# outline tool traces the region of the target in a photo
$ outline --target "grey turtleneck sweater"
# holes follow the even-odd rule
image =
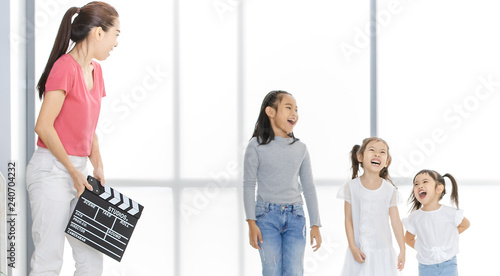
[[[255,137],[250,140],[245,153],[244,162],[243,188],[244,190],[244,205],[247,219],[255,220],[255,190],[257,182],[257,201],[267,202],[277,204],[288,204],[303,203],[302,196],[303,192],[307,206],[311,225],[321,226],[319,213],[317,196],[313,179],[310,157],[305,144],[300,141],[290,144],[294,140],[291,138],[284,138],[278,136],[268,144],[264,145],[259,145]]]

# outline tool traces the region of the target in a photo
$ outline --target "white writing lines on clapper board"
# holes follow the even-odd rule
[[[117,239],[116,236],[118,236],[123,239],[128,240],[128,238],[111,229],[95,220],[93,221],[100,225],[106,228],[108,230],[105,232],[103,231],[90,223],[90,222],[82,220],[83,221],[94,229],[104,234],[104,238],[105,240],[108,235],[108,233],[112,232],[112,234],[108,236],[110,237],[114,240],[122,244],[122,245],[126,245],[127,244]],[[88,218],[88,219],[92,220],[93,219],[77,210],[77,215]],[[88,232],[94,234],[85,228],[81,226],[78,227],[83,228]],[[71,222],[72,225],[77,225],[77,223]],[[79,229],[77,227],[73,227],[77,229]]]
[[[71,226],[78,230],[82,229],[86,232],[87,232],[100,239],[101,238],[94,233],[90,231],[87,230],[89,229],[86,229],[80,226],[73,222],[71,222]],[[121,251],[125,251],[124,250],[117,246],[110,243],[106,241],[108,243],[116,248]],[[86,238],[86,240],[93,241],[91,240]],[[69,229],[73,231],[75,230],[71,229]],[[119,242],[123,244],[122,242],[118,241]],[[98,229],[97,229],[97,230],[101,231]]]
[[[110,230],[111,229],[97,221],[93,220],[93,219],[77,210],[76,209],[77,214],[81,216],[81,217],[85,217],[93,221],[107,229],[109,230],[106,232],[105,232],[91,224],[92,223],[87,222],[87,224],[91,226],[96,230],[104,234],[105,235],[103,239],[105,239],[107,234]],[[111,238],[124,245],[126,245],[127,244],[123,242],[110,235]],[[123,250],[113,244],[108,242],[109,241],[103,240],[106,242],[123,251]],[[86,231],[93,235],[99,237],[90,231]],[[121,235],[119,236],[122,238],[128,240],[127,238]],[[111,230],[112,232],[117,233],[116,231]]]
[[[85,240],[90,242],[96,245],[112,254],[118,257],[120,257],[119,255],[111,251],[90,239],[88,239],[83,236],[79,233],[73,230],[74,229],[70,229],[68,230],[72,233],[70,234],[73,235],[78,236],[79,239],[84,238],[85,238]],[[118,249],[122,251],[124,251],[119,248]]]
[[[134,225],[129,223],[129,222],[123,220],[119,217],[112,213],[99,206],[95,204],[91,201],[83,197],[81,198],[84,199],[84,203],[87,203],[87,201],[91,203],[96,207],[101,210],[103,210],[103,214],[104,212],[107,216],[108,214],[113,216],[119,219],[125,223],[127,224],[127,228],[129,226],[134,227]],[[98,211],[96,214],[97,215]]]
[[[107,243],[111,245],[117,249],[121,251],[125,251],[123,249],[115,245],[104,240]],[[87,232],[101,240],[99,236],[98,236],[94,233],[85,229],[86,231]],[[93,241],[93,240],[86,238],[86,240],[94,242]],[[69,230],[73,231],[75,230],[71,229]],[[80,233],[76,232],[74,232],[78,234]]]
[[[108,236],[109,231],[114,228],[117,218],[115,218],[111,227],[112,228],[108,228],[108,230],[105,234],[104,239]],[[114,238],[112,235],[110,236],[113,238]],[[123,237],[122,235],[119,236]],[[117,233],[114,231],[113,231],[113,232]]]

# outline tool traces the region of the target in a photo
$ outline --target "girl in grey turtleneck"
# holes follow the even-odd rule
[[[310,219],[311,229],[311,245],[316,241],[313,250],[319,249],[321,245],[320,222],[317,197],[312,175],[310,159],[306,146],[293,136],[293,128],[298,120],[297,105],[292,95],[284,91],[271,91],[264,99],[252,138],[247,146],[244,163],[244,203],[247,221],[249,225],[250,243],[253,247],[259,250],[263,267],[263,275],[303,275],[303,259],[305,247],[306,227],[304,213],[302,207],[302,193],[304,194]],[[257,185],[257,201],[254,193]]]

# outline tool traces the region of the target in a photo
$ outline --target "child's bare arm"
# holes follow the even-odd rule
[[[350,249],[355,260],[360,263],[364,263],[364,262],[366,258],[365,254],[356,246],[354,237],[354,233],[352,217],[352,213],[351,204],[346,201],[345,202],[345,224],[346,234],[349,246]]]
[[[401,270],[404,268],[405,260],[405,249],[404,232],[403,225],[400,218],[399,213],[397,206],[392,206],[394,207],[390,207],[389,212],[391,223],[396,239],[400,248],[400,253],[398,257],[398,269]]]
[[[407,231],[406,232],[405,237],[405,241],[407,245],[413,248],[414,248],[415,242],[416,241],[415,238],[416,236]]]
[[[464,217],[462,221],[458,227],[457,226],[459,233],[460,234],[470,227],[470,221],[466,218]]]

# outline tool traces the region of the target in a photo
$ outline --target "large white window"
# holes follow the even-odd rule
[[[358,43],[357,30],[363,32],[369,21],[369,4],[361,1],[352,1],[348,3],[332,3],[332,1],[316,1],[307,5],[302,1],[271,1],[265,2],[251,1],[245,4],[244,20],[245,124],[245,139],[251,137],[263,97],[271,90],[285,90],[293,94],[297,101],[300,119],[294,132],[297,137],[307,144],[312,158],[314,174],[317,179],[345,179],[348,174],[349,165],[348,152],[353,145],[369,135],[369,40]]]
[[[495,145],[500,132],[495,125],[496,118],[500,118],[500,111],[497,107],[500,103],[500,72],[497,65],[500,60],[500,37],[494,34],[500,19],[494,14],[500,7],[497,1],[483,1],[474,2],[438,1],[401,1],[399,8],[381,29],[378,37],[379,115],[380,135],[387,138],[395,155],[393,173],[398,176],[411,177],[420,169],[429,168],[454,174],[457,178],[478,181],[498,179],[494,155],[499,152]],[[382,10],[394,1],[379,1],[378,8]]]

